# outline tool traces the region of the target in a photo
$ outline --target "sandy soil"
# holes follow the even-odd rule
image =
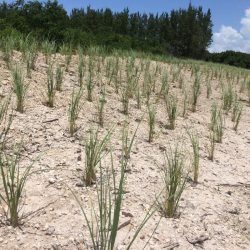
[[[242,118],[237,132],[233,131],[230,115],[226,116],[225,131],[222,144],[216,144],[214,163],[208,160],[206,146],[208,142],[211,103],[215,100],[221,101],[217,79],[212,79],[213,92],[210,99],[206,99],[206,87],[203,83],[196,113],[188,112],[186,118],[178,116],[175,131],[168,130],[165,126],[168,122],[165,104],[161,99],[157,105],[156,135],[153,143],[148,143],[148,132],[147,115],[143,115],[147,109],[144,103],[141,111],[137,109],[135,100],[130,101],[129,123],[131,133],[136,129],[139,119],[143,116],[135,141],[130,160],[131,171],[127,176],[123,206],[120,224],[131,219],[130,224],[118,231],[117,249],[125,249],[130,237],[163,187],[162,175],[159,167],[163,162],[164,149],[178,141],[182,144],[188,159],[192,158],[192,149],[185,127],[192,127],[200,136],[200,168],[199,183],[195,186],[189,181],[181,199],[178,218],[162,218],[146,249],[218,249],[250,249],[250,108],[245,101]],[[4,206],[0,202],[0,249],[86,249],[90,243],[86,223],[78,205],[69,188],[80,198],[87,212],[90,213],[92,200],[96,200],[96,186],[86,187],[80,186],[84,168],[84,141],[90,128],[98,128],[96,102],[100,89],[97,85],[94,89],[95,97],[93,103],[86,101],[86,89],[82,98],[81,109],[77,123],[79,128],[74,137],[69,136],[67,115],[68,105],[74,84],[78,84],[77,71],[77,57],[73,57],[69,70],[65,75],[63,83],[63,91],[56,93],[55,108],[50,108],[44,105],[45,97],[47,65],[43,56],[39,55],[36,66],[31,79],[25,78],[26,83],[30,83],[23,114],[14,111],[14,118],[9,137],[12,143],[23,141],[24,146],[22,164],[24,166],[35,160],[33,170],[41,170],[30,176],[26,186],[22,214],[29,215],[18,228],[9,227],[3,212]],[[122,111],[121,95],[116,95],[113,86],[108,86],[104,128],[100,129],[101,134],[116,124],[111,139],[117,168],[121,149],[122,126],[126,118]],[[162,214],[157,210],[141,232],[132,249],[142,249],[154,230]],[[1,82],[0,92],[4,97],[12,90],[11,74],[1,58],[0,64]],[[176,82],[171,82],[171,92],[179,97],[179,114],[182,110],[181,91]],[[180,71],[187,87],[192,83],[191,71],[187,68]],[[52,61],[64,64],[64,56],[56,55]],[[172,65],[160,63],[158,64],[169,71]],[[15,60],[21,62],[21,54],[15,51]],[[200,244],[195,244],[194,240],[203,238],[207,239]],[[104,165],[108,165],[110,161],[108,156],[104,160]],[[158,73],[156,82],[159,86],[161,77]],[[185,169],[190,169],[190,159]],[[102,81],[107,82],[103,72]],[[241,98],[246,99],[245,94],[241,93]],[[12,100],[15,105],[15,99],[13,94]],[[129,212],[133,217],[126,217]],[[156,62],[152,62],[152,68]]]

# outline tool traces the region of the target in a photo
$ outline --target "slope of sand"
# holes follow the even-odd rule
[[[188,111],[186,119],[178,115],[175,131],[165,129],[168,122],[165,104],[161,99],[157,105],[156,133],[153,143],[148,143],[147,109],[144,103],[142,110],[136,109],[136,100],[130,100],[129,127],[131,133],[137,128],[138,121],[142,118],[135,140],[129,164],[131,171],[127,175],[120,223],[132,221],[118,232],[117,249],[125,249],[132,234],[163,187],[162,175],[160,169],[164,161],[164,150],[179,141],[187,155],[186,171],[191,169],[192,148],[185,128],[191,128],[198,132],[200,140],[200,168],[199,183],[195,186],[189,181],[181,199],[177,218],[162,218],[146,249],[223,249],[250,249],[250,108],[244,101],[244,109],[237,133],[233,130],[230,115],[226,116],[225,131],[222,144],[216,144],[214,163],[208,160],[206,146],[209,142],[210,107],[214,99],[221,103],[217,78],[212,80],[212,94],[210,99],[206,98],[205,80],[204,76],[196,113]],[[21,114],[14,111],[14,118],[9,136],[11,144],[23,140],[22,165],[26,165],[35,160],[33,171],[40,170],[31,175],[25,188],[25,198],[21,213],[28,216],[21,226],[15,229],[8,225],[2,209],[0,211],[0,249],[85,249],[91,244],[87,229],[86,223],[78,205],[69,188],[81,199],[82,205],[90,217],[91,205],[96,199],[96,186],[84,187],[80,184],[84,168],[84,140],[89,129],[98,127],[96,101],[98,97],[100,80],[95,79],[94,100],[92,104],[86,100],[86,88],[81,103],[81,109],[77,123],[79,128],[74,137],[69,137],[67,116],[68,105],[74,84],[77,84],[77,57],[73,57],[69,70],[65,75],[63,83],[63,92],[56,92],[55,108],[44,106],[47,74],[47,67],[43,56],[39,55],[36,66],[31,79],[25,78],[29,86],[25,104],[25,112]],[[123,122],[127,119],[122,112],[121,94],[116,95],[113,86],[107,86],[107,102],[105,108],[105,125],[100,131],[101,136],[115,124],[111,139],[114,153],[115,168],[119,169],[119,157],[121,153],[121,141]],[[142,249],[154,230],[161,215],[157,210],[141,232],[132,249]],[[5,97],[11,90],[11,75],[2,59],[0,63],[1,81],[0,93]],[[182,93],[176,82],[171,82],[170,92],[179,97],[179,115],[182,111]],[[181,72],[184,82],[188,86],[192,84],[191,71],[184,68]],[[56,55],[52,61],[63,64],[64,56]],[[110,166],[110,158],[108,155],[103,161],[104,166]],[[21,61],[21,54],[15,51],[15,61]],[[170,69],[173,65],[160,63],[163,68]],[[160,75],[157,75],[157,84],[160,84]],[[241,93],[242,99],[246,99],[245,93]],[[102,81],[107,82],[103,72]],[[201,244],[194,242],[205,239]],[[13,94],[12,101],[15,106],[15,98]],[[156,62],[152,62],[152,68]]]

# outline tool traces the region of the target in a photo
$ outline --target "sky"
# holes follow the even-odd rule
[[[214,25],[213,30],[214,33],[213,38],[213,42],[208,51],[215,52],[219,52],[227,50],[232,50],[250,53],[250,0],[191,0],[191,3],[195,6],[202,6],[205,12],[210,7],[212,14],[212,21]],[[59,1],[70,14],[72,8],[86,7],[89,5],[93,8],[105,8],[107,7],[115,11],[120,11],[127,7],[129,8],[130,12],[138,12],[154,13],[169,12],[173,9],[184,8],[188,7],[190,0],[59,0]],[[11,0],[6,2],[12,2]]]

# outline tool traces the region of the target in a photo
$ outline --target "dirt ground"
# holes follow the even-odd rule
[[[143,117],[136,136],[129,164],[131,171],[127,174],[124,198],[122,206],[121,224],[130,220],[130,223],[118,231],[117,250],[125,249],[132,235],[163,187],[163,181],[160,167],[164,161],[164,150],[179,141],[187,155],[186,171],[191,169],[192,150],[190,141],[185,128],[191,128],[198,132],[200,143],[200,164],[199,183],[195,186],[189,181],[179,203],[179,218],[162,218],[146,249],[181,249],[185,250],[198,249],[250,249],[250,107],[244,102],[243,115],[236,133],[232,128],[231,115],[226,115],[225,130],[222,143],[216,145],[214,162],[208,160],[206,146],[209,142],[210,107],[214,100],[220,101],[221,94],[217,87],[218,79],[212,79],[212,93],[210,100],[206,98],[206,86],[202,83],[201,94],[198,100],[197,112],[188,111],[185,118],[181,117],[182,103],[182,95],[177,83],[172,82],[170,91],[179,97],[179,113],[175,130],[165,129],[168,121],[165,103],[161,99],[157,104],[156,134],[153,143],[148,143],[147,109],[145,103],[140,110],[136,109],[136,100],[130,100],[129,127],[131,133],[136,129],[139,120]],[[36,172],[30,176],[25,187],[25,196],[21,213],[28,216],[20,227],[14,228],[9,226],[3,213],[4,205],[0,203],[0,249],[86,249],[91,244],[86,223],[80,208],[70,190],[78,196],[87,212],[90,216],[91,205],[96,198],[96,186],[86,187],[81,185],[84,168],[84,141],[90,128],[98,128],[96,101],[100,89],[98,80],[95,78],[94,101],[89,103],[86,99],[86,88],[81,103],[81,110],[77,121],[78,129],[74,137],[69,136],[67,112],[73,86],[78,84],[77,67],[77,57],[73,56],[69,69],[65,74],[61,92],[56,92],[55,107],[51,108],[44,105],[47,76],[44,57],[40,54],[37,60],[36,67],[31,79],[24,78],[29,85],[23,114],[14,111],[14,117],[9,136],[11,143],[23,141],[23,150],[22,165],[26,166],[35,160],[32,170]],[[99,133],[103,134],[115,124],[111,139],[113,147],[115,165],[119,166],[119,157],[121,153],[121,141],[123,124],[126,118],[122,111],[121,94],[116,94],[112,86],[107,86],[104,126]],[[141,232],[132,249],[137,250],[142,249],[154,230],[161,216],[160,211],[156,211]],[[11,74],[1,58],[0,65],[1,79],[0,94],[5,97],[11,91],[12,85]],[[184,82],[188,87],[192,82],[191,71],[184,67],[181,71]],[[64,64],[64,57],[58,54],[52,60],[58,63]],[[21,53],[15,52],[15,61],[21,61]],[[107,166],[111,163],[108,155],[102,163]],[[172,65],[164,63],[158,63],[169,70]],[[156,84],[160,84],[160,75],[158,75]],[[246,99],[245,94],[241,93],[241,98]],[[12,101],[15,106],[15,98],[13,94]],[[103,76],[103,82],[108,80]]]

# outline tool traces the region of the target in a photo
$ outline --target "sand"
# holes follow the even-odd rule
[[[161,170],[164,159],[164,150],[179,141],[187,156],[185,172],[191,170],[192,152],[191,144],[185,128],[191,128],[198,133],[200,141],[200,166],[199,181],[196,186],[189,180],[180,201],[177,218],[164,218],[158,209],[142,230],[131,249],[142,249],[161,218],[161,220],[146,249],[209,249],[250,249],[250,118],[250,107],[244,102],[244,109],[237,133],[232,128],[231,115],[225,116],[225,130],[222,143],[216,145],[214,162],[209,161],[206,146],[209,142],[210,107],[214,100],[221,102],[220,89],[215,87],[220,83],[215,77],[212,81],[212,96],[206,99],[205,75],[204,77],[196,113],[188,111],[185,118],[181,117],[182,109],[182,92],[178,87],[178,82],[171,82],[170,92],[179,98],[179,115],[176,122],[176,130],[170,130],[166,128],[168,121],[165,103],[161,99],[157,104],[156,133],[153,143],[148,142],[147,108],[144,103],[141,110],[136,109],[136,100],[131,100],[129,106],[129,130],[132,134],[141,119],[129,162],[131,170],[127,175],[120,223],[131,222],[118,231],[116,249],[125,249],[133,233],[164,186]],[[61,92],[56,93],[54,108],[44,106],[47,74],[47,66],[43,55],[39,54],[36,65],[36,70],[32,72],[32,79],[24,78],[29,87],[25,103],[25,110],[23,114],[14,111],[14,117],[9,136],[11,145],[23,140],[22,158],[21,165],[26,167],[31,161],[35,161],[31,171],[35,171],[29,178],[24,190],[21,214],[27,216],[19,227],[13,228],[9,225],[3,212],[6,207],[0,202],[0,249],[87,249],[91,244],[85,219],[70,189],[78,196],[90,217],[91,206],[96,200],[96,184],[88,188],[81,184],[85,166],[84,145],[89,129],[98,127],[96,102],[100,88],[100,81],[95,78],[94,101],[89,103],[86,99],[87,93],[86,88],[81,103],[81,110],[77,121],[78,129],[74,137],[70,137],[68,129],[68,106],[74,84],[78,85],[77,68],[77,57],[73,56],[69,69],[65,74]],[[104,121],[104,128],[100,128],[100,135],[104,135],[108,129],[115,125],[111,138],[115,165],[119,173],[119,157],[121,153],[121,141],[123,124],[126,118],[122,112],[121,94],[116,94],[113,86],[107,86],[107,91]],[[1,81],[0,92],[4,97],[11,91],[12,85],[11,74],[1,58],[0,63]],[[189,85],[193,82],[189,68],[182,68],[181,73],[185,84]],[[58,54],[53,57],[53,62],[63,64],[64,57]],[[21,53],[15,51],[14,60],[21,63]],[[103,158],[103,166],[110,166],[110,156]],[[175,66],[165,63],[158,64],[168,69]],[[157,73],[156,84],[160,83],[161,76]],[[102,72],[102,83],[108,81]],[[241,98],[246,100],[245,93],[240,93]],[[15,106],[15,96],[12,95],[13,106]],[[152,62],[152,67],[156,64]]]

